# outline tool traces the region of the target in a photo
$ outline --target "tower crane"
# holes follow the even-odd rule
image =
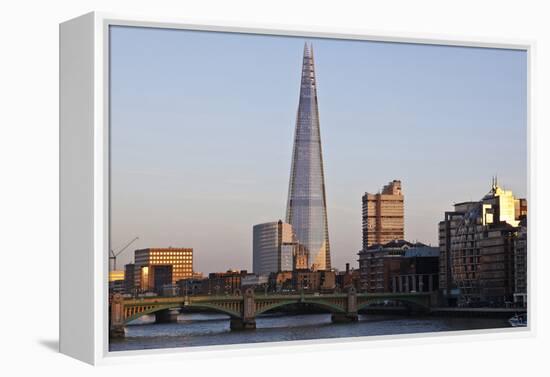
[[[115,253],[116,252],[111,249],[110,252],[109,260],[113,260],[113,270],[116,270],[116,258],[132,244],[137,240],[139,239],[139,237],[135,237],[130,241],[123,247]]]

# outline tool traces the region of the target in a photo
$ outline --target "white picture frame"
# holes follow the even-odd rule
[[[219,347],[215,346],[136,351],[108,352],[108,312],[109,158],[109,73],[108,69],[109,45],[108,31],[110,25],[119,25],[194,30],[345,39],[526,50],[528,65],[528,120],[527,136],[529,143],[528,164],[528,196],[531,219],[536,208],[536,199],[531,157],[533,153],[532,96],[534,41],[470,38],[466,40],[447,36],[380,32],[366,33],[362,30],[333,29],[296,26],[239,24],[235,23],[199,24],[177,19],[145,17],[92,12],[60,24],[60,352],[91,364],[101,364],[149,358],[166,359],[188,357],[205,357],[268,352],[275,348],[280,352],[292,352],[293,347],[310,347],[315,344],[319,350],[327,348],[368,347],[388,342],[406,342],[412,339],[416,342],[443,341],[456,338],[449,335],[460,335],[472,340],[489,337],[497,339],[513,337],[533,336],[536,323],[536,303],[532,299],[534,274],[531,242],[528,253],[528,275],[530,290],[528,305],[530,312],[529,327],[522,331],[492,330],[471,330],[465,332],[348,338],[283,343],[251,344]],[[531,240],[533,226],[528,233]]]

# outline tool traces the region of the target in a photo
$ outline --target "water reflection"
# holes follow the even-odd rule
[[[229,317],[221,314],[199,313],[187,313],[178,315],[178,323],[154,324],[154,315],[141,317],[127,327],[127,337],[122,340],[112,340],[110,346],[110,351],[182,347],[268,342],[345,337],[419,333],[460,330],[499,328],[509,327],[505,319],[470,318],[447,318],[369,315],[360,315],[358,323],[332,324],[330,314],[270,315],[257,317],[257,329],[250,331],[231,331],[229,327]]]

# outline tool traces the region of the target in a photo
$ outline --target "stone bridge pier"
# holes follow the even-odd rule
[[[344,323],[358,321],[357,296],[355,288],[351,287],[348,291],[346,302],[346,313],[333,313],[331,318],[333,323]]]
[[[247,288],[243,296],[243,299],[240,318],[232,317],[230,321],[230,326],[231,330],[247,330],[256,328],[256,307],[254,295],[254,291],[250,288]]]
[[[232,317],[230,321],[230,326],[231,330],[241,330],[256,329],[256,314],[258,310],[256,306],[254,291],[249,288],[244,292],[240,317]],[[333,323],[344,323],[356,321],[358,320],[358,315],[357,294],[355,288],[350,288],[344,303],[344,311],[340,312],[333,312],[331,318]],[[303,302],[301,299],[296,302]]]
[[[124,315],[122,297],[120,294],[116,294],[112,297],[111,308],[109,315],[110,317],[110,321],[109,332],[110,338],[124,338],[125,336]]]

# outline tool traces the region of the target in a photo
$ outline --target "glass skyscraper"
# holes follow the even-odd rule
[[[329,270],[331,265],[325,190],[322,154],[314,62],[313,49],[305,43],[304,51],[299,102],[296,124],[286,216],[286,222],[292,225],[297,240],[307,251],[309,268],[316,270]]]

